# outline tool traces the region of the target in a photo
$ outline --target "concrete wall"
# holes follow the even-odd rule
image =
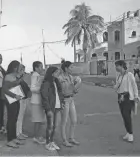
[[[124,34],[123,36],[124,32],[123,30],[124,26],[123,21],[119,21],[119,22],[112,23],[112,25],[108,26],[108,50],[109,60],[114,60],[115,58],[115,52],[120,52],[121,58],[123,58],[123,54],[121,53],[122,51],[122,45],[124,42]],[[115,32],[116,30],[120,31],[120,39],[119,41],[115,41]]]
[[[137,57],[138,53],[138,49],[137,49],[139,45],[140,47],[140,41],[135,41],[137,42],[134,42],[124,45],[124,52],[127,60],[128,59],[132,59],[132,55],[135,55]]]
[[[139,41],[140,41],[140,18],[138,17],[133,17],[131,18],[125,19],[124,24],[125,31],[124,29],[125,35],[125,41],[124,45]],[[135,31],[136,31],[136,37],[132,37],[132,32]]]

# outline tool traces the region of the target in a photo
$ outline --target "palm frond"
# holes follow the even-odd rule
[[[73,31],[71,31],[71,35],[70,33],[65,43],[66,44],[68,44],[76,37],[80,30],[80,27],[76,27],[78,28],[73,29]]]

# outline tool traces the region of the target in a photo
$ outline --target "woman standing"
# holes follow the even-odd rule
[[[132,111],[135,107],[135,103],[138,103],[138,90],[136,82],[133,74],[132,73],[127,71],[127,67],[125,62],[122,60],[118,60],[120,61],[116,61],[115,66],[116,64],[116,71],[119,72],[119,75],[116,80],[116,85],[114,85],[114,87],[118,94],[118,101],[120,109],[124,123],[126,131],[127,131],[126,135],[123,138],[123,139],[128,141],[129,142],[133,142],[134,139],[133,138],[132,121],[131,116]]]
[[[32,94],[31,101],[31,109],[32,121],[34,124],[34,136],[33,141],[39,144],[45,144],[46,141],[41,137],[41,135],[42,127],[45,121],[45,113],[43,109],[41,100],[40,89],[42,83],[43,77],[41,76],[43,69],[43,64],[41,62],[37,61],[36,60],[33,64],[33,70],[34,72],[32,73],[31,80],[31,90]]]
[[[30,90],[30,89],[25,81],[22,81],[21,85],[26,96],[27,93],[27,96],[23,99],[20,101],[20,109],[17,122],[17,131],[16,129],[18,139],[23,140],[25,140],[28,136],[24,134],[23,133],[22,126],[23,128],[22,124],[23,126],[23,121],[24,117],[27,104],[27,98],[31,96],[29,96]],[[21,65],[21,73],[24,77],[25,71],[25,66],[23,65]]]
[[[77,115],[75,106],[74,102],[74,98],[73,98],[75,94],[76,94],[79,87],[81,83],[81,81],[80,77],[74,77],[70,74],[72,74],[73,64],[71,62],[67,61],[63,61],[63,64],[62,62],[60,73],[57,74],[57,76],[60,82],[62,87],[62,91],[64,98],[64,108],[61,113],[61,132],[63,141],[63,145],[67,147],[72,147],[73,145],[71,144],[77,145],[81,144],[79,142],[75,140],[74,134],[75,130],[75,127],[77,123]],[[69,115],[70,117],[70,123],[71,121],[70,130],[70,136],[69,141],[67,140],[66,133],[66,126],[67,122]]]
[[[21,100],[21,96],[15,94],[9,91],[9,89],[18,85],[19,85],[22,80],[22,77],[21,79],[17,79],[17,76],[21,75],[20,67],[20,63],[17,61],[12,61],[9,65],[7,71],[7,73],[4,79],[3,84],[2,90],[3,92],[3,97],[5,98],[6,102],[8,118],[7,121],[7,139],[8,141],[7,146],[15,148],[16,148],[20,147],[17,145],[23,144],[22,142],[17,139],[16,132],[16,125],[19,112],[20,106],[20,105],[19,101]],[[5,94],[13,98],[15,98],[18,100],[10,105],[5,96]]]
[[[42,86],[41,85],[41,90],[42,104],[46,114],[47,122],[46,140],[46,149],[49,150],[55,150],[55,149],[59,150],[60,148],[55,144],[54,139],[55,130],[58,122],[58,116],[59,112],[62,107],[63,101],[63,97],[62,93],[61,86],[57,78],[55,78],[56,76],[55,72],[58,70],[56,67],[49,67],[46,73]]]

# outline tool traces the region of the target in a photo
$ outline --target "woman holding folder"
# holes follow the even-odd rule
[[[7,121],[7,139],[8,141],[7,146],[14,148],[18,148],[20,146],[18,145],[24,144],[19,140],[17,139],[16,134],[16,125],[19,112],[20,106],[19,100],[20,101],[22,97],[20,95],[16,95],[16,94],[10,91],[10,89],[19,85],[22,80],[22,78],[18,79],[17,77],[19,77],[20,73],[20,62],[19,62],[15,60],[9,64],[7,71],[7,73],[4,79],[2,89],[3,93],[3,97],[4,97],[6,101],[7,111],[8,118]],[[16,101],[12,103],[9,102],[6,96],[17,99],[16,100]]]

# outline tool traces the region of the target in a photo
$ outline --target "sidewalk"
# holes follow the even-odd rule
[[[58,155],[57,151],[52,151],[52,152],[45,149],[44,146],[45,145],[40,145],[33,143],[32,139],[30,138],[25,141],[25,145],[20,146],[20,148],[16,149],[10,148],[5,145],[6,143],[6,141],[0,141],[0,152],[0,156],[58,156]],[[1,147],[1,145],[2,145],[4,146]]]
[[[107,87],[105,86],[111,87],[112,85],[112,81],[115,81],[117,79],[113,76],[110,76],[106,75],[108,76],[100,75],[83,75],[82,77],[81,75],[82,81],[83,83],[87,83],[92,84],[96,86],[98,86]]]
[[[96,86],[107,87],[112,88],[113,86],[112,85],[112,81],[114,81],[115,83],[116,79],[114,76],[110,76],[106,75],[108,76],[100,75],[83,75],[82,77],[81,75],[82,81],[82,82],[90,85]],[[137,84],[139,92],[140,92],[140,81],[137,76],[136,78],[135,76]]]

